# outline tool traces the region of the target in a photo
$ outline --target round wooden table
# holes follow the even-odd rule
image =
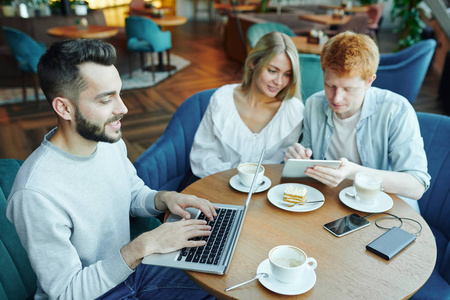
[[[411,207],[395,195],[390,194],[395,205],[388,211],[400,217],[407,217],[419,221],[423,227],[422,232],[413,243],[389,261],[385,260],[366,250],[365,246],[385,232],[374,224],[375,220],[383,215],[369,217],[370,225],[340,238],[334,236],[323,228],[323,224],[355,212],[364,217],[369,214],[356,211],[346,206],[339,200],[338,195],[343,188],[351,185],[352,181],[346,181],[336,188],[330,188],[314,180],[308,178],[296,181],[309,185],[321,191],[324,195],[326,200],[323,206],[316,210],[308,212],[292,212],[280,209],[271,204],[267,198],[267,191],[253,195],[236,249],[228,273],[224,276],[195,272],[186,272],[191,279],[208,292],[219,299],[279,299],[283,296],[266,289],[258,280],[225,293],[226,288],[253,278],[260,263],[264,261],[273,247],[285,244],[297,246],[319,262],[316,271],[317,281],[312,289],[303,294],[289,297],[292,299],[401,299],[410,297],[427,281],[433,270],[436,259],[436,246],[434,237],[425,220]],[[236,191],[229,184],[229,179],[237,173],[236,168],[203,178],[186,188],[183,192],[196,195],[217,203],[244,205],[247,194]],[[265,175],[271,179],[272,187],[279,184],[283,165],[265,165]],[[404,221],[403,230],[413,233],[418,231],[418,226],[413,222]]]
[[[68,38],[80,38],[95,39],[99,39],[108,38],[114,36],[118,33],[118,28],[101,25],[90,25],[85,29],[78,29],[77,24],[72,26],[66,26],[49,28],[47,31],[48,34],[52,36]]]
[[[187,22],[187,18],[183,16],[179,16],[170,14],[165,14],[164,16],[160,17],[156,17],[152,16],[153,8],[148,8],[142,7],[144,8],[134,8],[125,14],[131,15],[135,15],[144,16],[150,19],[155,22],[155,23],[161,27],[170,26],[177,26],[185,24]],[[166,10],[163,8],[159,9],[162,10]]]
[[[365,13],[368,11],[369,5],[357,6],[353,6],[349,8],[336,5],[319,5],[320,8],[324,9],[333,10],[337,9],[339,10],[343,10],[347,13]]]

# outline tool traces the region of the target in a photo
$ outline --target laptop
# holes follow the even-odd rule
[[[223,204],[215,204],[218,208],[218,215],[213,222],[208,221],[200,210],[192,207],[186,209],[190,214],[192,219],[204,218],[212,228],[212,234],[207,237],[199,237],[195,238],[207,240],[207,244],[200,247],[184,248],[180,250],[168,253],[160,254],[154,254],[144,257],[142,263],[146,264],[170,267],[186,270],[222,275],[226,274],[230,265],[245,218],[253,192],[258,171],[261,165],[265,150],[263,148],[246,201],[244,206]],[[170,214],[166,222],[174,222],[183,219],[175,214]]]

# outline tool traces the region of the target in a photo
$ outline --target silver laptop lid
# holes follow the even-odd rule
[[[243,216],[242,216],[236,236],[236,238],[234,238],[232,242],[231,255],[227,264],[224,271],[224,274],[226,274],[228,270],[239,238],[244,222],[246,214],[247,211],[250,203],[250,200],[256,186],[260,183],[256,184],[256,180],[258,176],[258,173],[262,163],[263,158],[265,154],[266,149],[264,147],[261,153],[259,161],[253,177],[252,183],[250,187],[246,202],[244,206]]]

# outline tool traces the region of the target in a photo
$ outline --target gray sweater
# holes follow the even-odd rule
[[[149,189],[137,175],[135,169],[127,157],[125,143],[121,140],[115,144],[99,143],[96,152],[87,157],[75,156],[61,150],[48,141],[54,133],[55,129],[46,135],[40,147],[31,154],[19,171],[7,203],[7,217],[15,226],[22,243],[25,248],[38,279],[38,289],[35,299],[92,299],[101,295],[125,280],[133,271],[128,267],[120,254],[120,249],[130,241],[129,216],[153,216],[159,213],[154,207],[154,197],[157,192]]]

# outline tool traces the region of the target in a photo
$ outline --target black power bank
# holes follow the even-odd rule
[[[394,227],[389,230],[366,246],[366,249],[381,257],[386,260],[389,260],[410,244],[416,239],[416,236],[397,227]]]

